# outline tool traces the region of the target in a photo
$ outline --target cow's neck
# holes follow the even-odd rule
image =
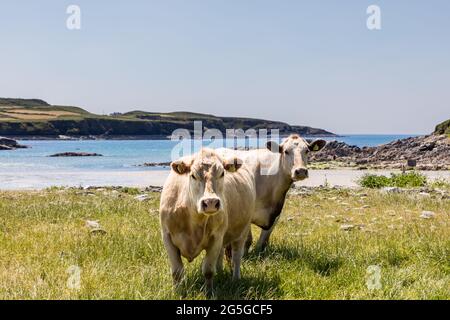
[[[274,175],[270,175],[266,177],[271,180],[269,185],[271,186],[271,190],[270,190],[273,199],[277,199],[284,198],[285,195],[290,188],[293,182],[292,178],[288,175],[285,174],[282,169],[281,157],[280,155],[277,162],[278,164],[278,172]]]
[[[281,197],[285,198],[284,197],[290,188],[293,182],[292,178],[288,175],[285,174],[281,172],[278,176],[278,180],[275,188],[277,196]]]

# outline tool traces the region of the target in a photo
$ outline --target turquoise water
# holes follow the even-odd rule
[[[132,171],[144,170],[139,165],[148,162],[170,162],[172,150],[179,142],[164,140],[114,140],[52,141],[31,141],[23,140],[19,142],[31,147],[27,149],[19,149],[12,151],[0,151],[0,180],[3,173],[14,173],[25,175],[29,172],[38,170],[44,172],[55,170],[59,171],[88,170],[100,171],[105,170]],[[351,145],[364,146],[374,146],[415,135],[348,135],[343,137],[323,138],[327,140],[336,140],[345,142]],[[52,154],[69,151],[90,152],[100,153],[104,157],[47,157]],[[248,145],[256,146],[259,141],[251,140]],[[160,170],[161,168],[146,167],[145,170]],[[222,141],[216,141],[215,146],[222,146]],[[245,146],[244,141],[239,141],[238,146]]]

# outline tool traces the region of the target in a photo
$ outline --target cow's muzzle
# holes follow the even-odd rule
[[[200,202],[200,212],[206,214],[212,214],[216,213],[220,210],[221,206],[221,202],[219,198],[215,197],[212,197],[208,198],[203,198]]]
[[[292,174],[292,179],[295,181],[303,180],[307,178],[308,178],[309,174],[308,173],[308,169],[304,168],[295,168],[297,169],[293,169]]]

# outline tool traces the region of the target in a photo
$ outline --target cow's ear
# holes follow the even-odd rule
[[[230,158],[232,159],[224,160],[223,165],[225,170],[229,172],[235,172],[241,168],[242,166],[242,160],[239,158]]]
[[[273,141],[268,141],[266,144],[267,149],[275,153],[282,153],[282,146],[280,146],[277,142]]]
[[[179,174],[184,174],[190,171],[190,164],[188,164],[182,160],[176,160],[171,163],[171,166],[172,170]]]
[[[316,140],[310,143],[309,146],[308,145],[310,151],[318,151],[322,149],[326,144],[326,141],[321,139],[320,140]]]

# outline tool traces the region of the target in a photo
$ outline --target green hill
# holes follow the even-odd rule
[[[450,119],[449,119],[437,125],[434,132],[436,134],[446,134],[450,135]]]
[[[204,128],[217,129],[225,134],[226,129],[241,129],[246,130],[252,128],[257,130],[261,128],[272,129],[278,128],[282,134],[298,133],[304,135],[321,135],[333,136],[334,134],[325,130],[303,126],[292,126],[286,123],[261,119],[226,117],[220,117],[208,114],[185,112],[176,112],[164,113],[140,111],[133,111],[122,114],[116,113],[108,116],[93,114],[79,107],[51,105],[40,99],[22,99],[0,98],[0,135],[7,136],[56,136],[60,135],[79,136],[87,136],[91,135],[98,136],[169,136],[176,129],[182,128],[193,131],[193,120],[201,120]]]

